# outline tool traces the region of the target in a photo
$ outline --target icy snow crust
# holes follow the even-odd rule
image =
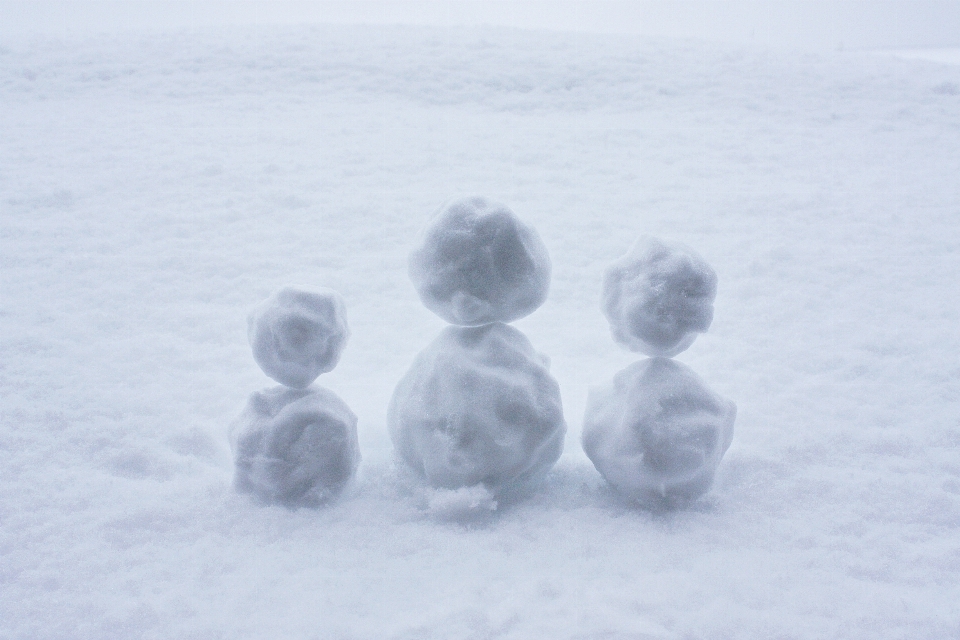
[[[604,273],[601,300],[601,307],[610,324],[611,334],[618,343],[632,351],[638,351],[651,356],[673,356],[687,349],[699,333],[707,331],[713,319],[713,304],[717,289],[717,276],[713,269],[692,250],[678,243],[669,243],[645,235],[639,239],[628,253],[610,265]]]
[[[624,638],[890,640],[960,637],[959,304],[960,108],[960,68],[847,52],[816,55],[702,46],[693,43],[503,30],[337,28],[210,32],[0,43],[0,638],[18,640],[145,638],[411,640]],[[534,493],[512,505],[501,500],[488,521],[467,524],[434,518],[434,511],[493,504],[481,487],[418,493],[401,481],[385,419],[393,387],[444,323],[418,301],[407,275],[407,257],[427,212],[454,189],[506,201],[551,249],[551,291],[541,309],[515,324],[550,361],[569,423],[563,455]],[[638,358],[615,344],[597,302],[604,268],[642,233],[683,240],[707,257],[721,279],[713,325],[679,358],[738,408],[736,435],[706,496],[683,508],[660,513],[624,502],[596,470],[579,445],[588,389]],[[323,283],[349,300],[350,343],[337,367],[320,378],[356,412],[362,457],[354,484],[324,508],[289,510],[237,495],[226,429],[265,379],[246,345],[246,313],[287,282]]]
[[[441,208],[421,233],[418,246],[409,258],[409,274],[425,306],[453,325],[474,326],[495,322],[510,322],[528,315],[537,309],[546,299],[549,287],[551,264],[547,251],[535,230],[523,224],[511,210],[504,205],[481,197],[473,197],[453,201]]]
[[[556,462],[562,451],[566,426],[563,418],[559,386],[549,373],[547,359],[535,351],[529,341],[521,332],[506,324],[493,323],[479,327],[448,327],[418,355],[407,373],[398,384],[390,404],[387,420],[393,442],[401,458],[435,487],[453,489],[481,484],[493,491],[516,488],[528,481],[542,477]]]
[[[655,507],[667,507],[688,503],[704,494],[710,487],[721,458],[731,444],[736,411],[734,403],[710,391],[696,373],[681,363],[665,358],[651,358],[636,363],[617,373],[611,383],[592,390],[588,399],[582,438],[584,451],[607,481],[619,491],[643,504]]]
[[[312,290],[300,287],[285,286],[276,292],[250,312],[248,319],[248,338],[256,362],[267,375],[283,385],[298,389],[306,388],[321,374],[332,370],[338,362],[349,336],[345,305],[339,293],[329,289]]]
[[[230,427],[230,442],[235,461],[234,484],[238,491],[252,494],[263,502],[295,506],[314,506],[323,504],[337,495],[352,478],[361,459],[357,434],[357,418],[345,403],[334,392],[321,388],[298,390],[279,386],[252,394],[243,412]]]

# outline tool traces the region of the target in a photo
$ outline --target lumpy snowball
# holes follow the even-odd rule
[[[251,394],[244,410],[231,426],[230,438],[235,460],[235,486],[238,491],[252,494],[264,502],[291,505],[319,505],[337,495],[353,476],[360,460],[356,417],[345,403],[331,391],[321,388],[295,390],[280,386]]]
[[[640,361],[619,372],[610,384],[591,390],[587,404],[582,437],[583,448],[600,473],[618,491],[649,506],[670,506],[694,500],[705,493],[710,487],[721,458],[731,443],[736,412],[735,404],[709,390],[699,376],[686,366],[667,358],[653,358]]]
[[[409,258],[409,274],[425,306],[449,323],[464,326],[475,326],[495,322],[510,322],[530,314],[545,301],[549,287],[551,264],[546,248],[535,231],[521,222],[511,210],[502,204],[479,197],[455,200],[439,210],[421,233],[418,245]]]
[[[256,361],[267,376],[284,385],[299,389],[306,388],[321,374],[332,370],[338,362],[349,336],[345,307],[342,297],[334,290],[322,288],[311,289],[288,286],[277,291],[253,310],[248,317],[248,338]]]
[[[652,356],[674,356],[692,345],[698,333],[707,331],[713,319],[713,304],[717,288],[717,276],[713,269],[695,252],[680,244],[668,243],[646,236],[640,238],[630,251],[607,268],[603,278],[601,307],[610,324],[612,337],[625,348]]]
[[[547,360],[537,353],[522,333],[502,322],[474,328],[448,327],[416,358],[411,368],[398,384],[389,407],[387,422],[398,456],[436,488],[455,489],[482,484],[494,492],[521,485],[546,473],[561,455],[566,427],[563,419],[559,386],[549,373]]]

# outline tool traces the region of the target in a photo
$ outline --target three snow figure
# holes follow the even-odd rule
[[[478,196],[449,202],[429,220],[409,258],[409,274],[424,305],[451,324],[419,354],[395,388],[387,413],[388,429],[398,457],[431,487],[454,490],[479,488],[495,497],[543,477],[561,456],[566,430],[558,382],[549,374],[549,359],[535,351],[526,336],[508,323],[531,314],[547,299],[552,263],[536,231],[522,222],[507,206]],[[604,275],[600,303],[617,344],[650,356],[618,372],[610,383],[590,390],[581,434],[584,451],[613,489],[648,507],[676,506],[696,499],[710,489],[717,468],[732,439],[736,405],[715,393],[689,368],[669,358],[688,348],[711,324],[718,277],[706,262],[687,247],[643,236],[628,253],[610,265]],[[295,506],[322,504],[338,494],[354,475],[360,460],[355,414],[332,391],[310,386],[321,373],[334,369],[349,336],[343,299],[333,290],[283,287],[249,314],[248,334],[254,357],[266,374],[284,385],[255,393],[231,428],[236,488],[262,500]]]

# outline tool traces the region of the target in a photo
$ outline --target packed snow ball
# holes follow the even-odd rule
[[[320,374],[331,371],[337,364],[349,336],[345,305],[341,296],[336,291],[324,288],[314,289],[287,286],[278,290],[253,310],[248,317],[248,338],[256,361],[267,376],[288,387],[300,389],[308,387]]]
[[[449,323],[464,326],[476,326],[494,322],[510,322],[534,312],[546,299],[550,283],[551,264],[547,250],[535,230],[527,226],[505,205],[480,197],[454,200],[440,209],[421,232],[417,247],[409,257],[409,274],[425,306]]]
[[[546,473],[561,455],[566,426],[563,418],[559,386],[549,373],[547,360],[536,352],[523,333],[501,322],[478,327],[448,327],[418,355],[411,368],[397,385],[388,410],[388,425],[398,456],[433,487],[453,489],[481,484],[495,493],[522,486]]]
[[[680,505],[696,499],[708,491],[722,457],[731,443],[736,412],[735,404],[711,391],[691,369],[671,359],[651,358],[633,364],[616,374],[612,383],[591,390],[586,407],[582,438],[584,450],[602,476],[619,492],[648,506],[665,507]]]
[[[713,319],[713,304],[717,289],[716,272],[694,251],[678,243],[669,243],[643,235],[628,253],[610,265],[604,273],[602,288],[601,307],[609,322],[613,338],[625,348],[651,356],[673,356],[687,349],[698,335],[708,329]]]
[[[325,503],[338,494],[354,475],[360,460],[356,417],[345,403],[333,392],[322,388],[299,390],[279,386],[251,394],[244,410],[230,427],[230,439],[235,461],[234,485],[239,492],[252,494],[262,502],[296,506],[315,506]]]

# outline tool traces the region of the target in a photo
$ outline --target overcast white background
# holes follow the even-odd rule
[[[63,34],[80,31],[154,30],[222,25],[339,23],[352,24],[407,24],[441,26],[495,25],[529,29],[621,33],[688,38],[781,47],[870,49],[875,48],[939,48],[960,46],[960,3],[955,0],[694,0],[600,1],[592,2],[548,1],[460,0],[324,2],[239,0],[191,2],[145,0],[79,1],[42,1],[1,2],[0,36],[9,37],[34,33]]]

